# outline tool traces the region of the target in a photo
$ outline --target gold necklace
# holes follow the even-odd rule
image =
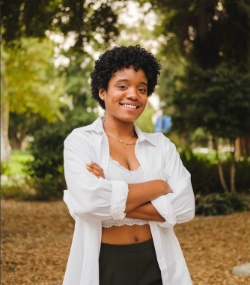
[[[127,140],[133,136],[134,132],[134,129],[133,132],[127,139],[123,140],[120,139],[115,137],[115,136],[112,135],[107,133],[108,132],[105,132],[106,134],[118,140],[122,143],[126,142]]]

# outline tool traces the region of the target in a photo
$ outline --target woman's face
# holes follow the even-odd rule
[[[147,87],[148,81],[144,71],[140,69],[136,72],[133,66],[128,67],[116,72],[112,77],[109,82],[107,92],[103,89],[99,89],[99,94],[100,98],[104,100],[105,104],[106,113],[106,117],[125,122],[134,122],[141,114],[145,108],[148,99],[147,92]]]

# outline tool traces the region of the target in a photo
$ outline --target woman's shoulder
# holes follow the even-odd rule
[[[144,132],[142,133],[146,140],[159,149],[166,155],[177,153],[176,147],[174,143],[170,141],[170,139],[163,134],[161,133],[144,133]]]
[[[159,132],[154,133],[150,133],[142,132],[142,133],[146,140],[147,140],[152,143],[156,145],[160,145],[165,144],[165,145],[172,144],[172,142],[163,134]]]

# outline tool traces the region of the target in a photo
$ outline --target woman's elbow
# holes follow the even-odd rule
[[[188,213],[187,218],[187,222],[191,220],[195,217],[195,207],[193,207]]]
[[[110,212],[111,211],[107,209],[103,209],[103,207],[97,207],[90,204],[88,204],[79,209],[79,208],[74,209],[73,214],[78,217],[82,219],[87,222],[94,222],[106,220],[107,218],[111,218]]]
[[[177,224],[184,223],[191,221],[195,216],[195,204],[192,204],[188,209],[184,209],[186,210],[181,214],[176,216]]]
[[[179,214],[176,215],[177,223],[183,223],[188,222],[194,218],[195,216],[195,204],[194,195],[191,196],[193,197],[189,197],[188,202],[182,209]]]
[[[91,208],[86,205],[82,205],[81,207],[78,205],[74,205],[71,210],[71,213],[75,216],[87,221],[88,220],[90,215],[91,215]]]

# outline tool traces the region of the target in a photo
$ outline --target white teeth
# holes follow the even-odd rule
[[[137,107],[133,105],[129,105],[126,104],[122,105],[122,106],[133,109],[136,109]]]

